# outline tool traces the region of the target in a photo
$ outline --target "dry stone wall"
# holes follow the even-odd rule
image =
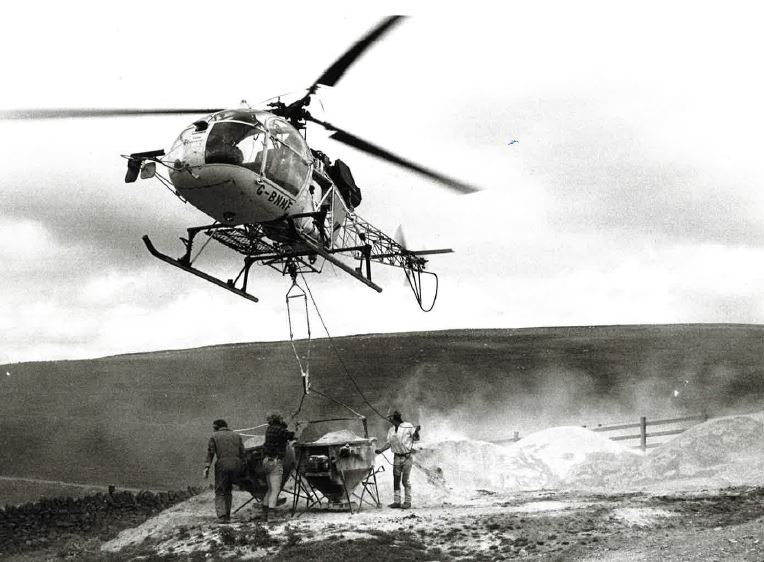
[[[108,493],[99,493],[79,498],[67,497],[46,498],[19,505],[6,505],[0,512],[0,556],[52,544],[70,535],[110,533],[127,525],[138,524],[147,518],[169,507],[198,494],[201,490],[190,487],[185,490],[164,492],[138,491],[119,491],[111,487]]]

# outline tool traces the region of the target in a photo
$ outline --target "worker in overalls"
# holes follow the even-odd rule
[[[379,455],[390,447],[394,454],[393,471],[394,483],[394,501],[388,507],[407,509],[411,507],[411,493],[410,474],[413,463],[412,454],[414,442],[419,440],[419,434],[420,426],[415,426],[403,420],[400,412],[396,410],[387,419],[394,425],[388,431],[386,443],[374,452]],[[400,489],[402,481],[405,492],[404,500],[402,504]]]

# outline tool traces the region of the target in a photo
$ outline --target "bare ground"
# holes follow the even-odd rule
[[[442,560],[534,560],[602,562],[648,561],[721,560],[764,561],[764,486],[661,494],[640,492],[604,494],[583,492],[543,491],[502,495],[484,492],[462,505],[442,505],[404,510],[368,507],[355,514],[314,511],[291,517],[286,507],[267,526],[258,521],[259,509],[247,507],[238,513],[230,525],[219,525],[214,520],[211,493],[205,493],[175,506],[106,542],[103,537],[87,537],[42,549],[31,549],[8,558],[15,561],[76,559],[81,560],[175,560],[250,559],[339,561]],[[247,497],[242,493],[234,499],[237,506]]]

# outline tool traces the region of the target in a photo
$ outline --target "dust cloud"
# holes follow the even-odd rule
[[[717,365],[702,371],[687,367],[677,372],[668,372],[658,364],[639,365],[634,374],[621,373],[605,378],[580,370],[553,366],[516,373],[495,373],[484,381],[471,380],[466,369],[461,373],[435,374],[436,368],[427,364],[413,367],[392,401],[404,414],[406,419],[423,426],[422,437],[428,441],[471,439],[498,441],[521,437],[548,427],[579,425],[592,428],[601,425],[637,422],[642,415],[650,419],[663,419],[699,414],[715,416],[760,409],[762,402],[755,395],[747,396],[738,389],[741,377],[739,371],[724,365]]]

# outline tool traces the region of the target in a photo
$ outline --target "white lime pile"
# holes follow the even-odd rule
[[[472,497],[479,491],[499,492],[555,488],[564,485],[567,476],[571,470],[595,457],[630,458],[638,455],[596,433],[580,427],[562,427],[541,431],[508,447],[481,441],[462,440],[456,441],[446,441],[422,448],[415,453],[411,479],[415,495],[425,503],[456,502]],[[378,456],[377,464],[387,462]]]
[[[548,471],[551,475],[549,484],[567,483],[572,472],[586,466],[599,464],[604,461],[621,465],[628,465],[639,459],[639,454],[609,439],[602,434],[577,426],[566,426],[539,431],[516,443],[508,449],[516,455],[532,459],[538,467]]]
[[[644,455],[627,455],[604,452],[588,455],[584,461],[571,467],[564,479],[563,484],[568,487],[587,488],[672,488],[721,487],[733,485],[764,485],[764,413],[716,418],[695,426]]]
[[[423,467],[441,474],[446,487],[451,490],[468,493],[477,490],[501,491],[511,489],[538,489],[546,486],[554,479],[553,475],[544,464],[529,456],[523,451],[510,449],[491,443],[480,441],[461,440],[463,441],[446,441],[422,450],[415,455],[415,460]]]
[[[764,413],[736,416],[713,419],[695,426],[681,434],[671,441],[657,448],[646,457],[639,474],[639,479],[643,481],[682,481],[688,484],[715,486],[757,484],[764,484]]]
[[[699,486],[764,485],[764,413],[714,419],[694,427],[645,455],[608,439],[605,435],[579,427],[557,427],[537,432],[507,447],[485,442],[466,440],[441,442],[424,447],[415,454],[411,480],[415,491],[426,503],[457,502],[472,497],[480,490],[499,492],[560,488],[611,489],[634,489],[668,485],[692,487]],[[386,462],[378,456],[378,464]]]

